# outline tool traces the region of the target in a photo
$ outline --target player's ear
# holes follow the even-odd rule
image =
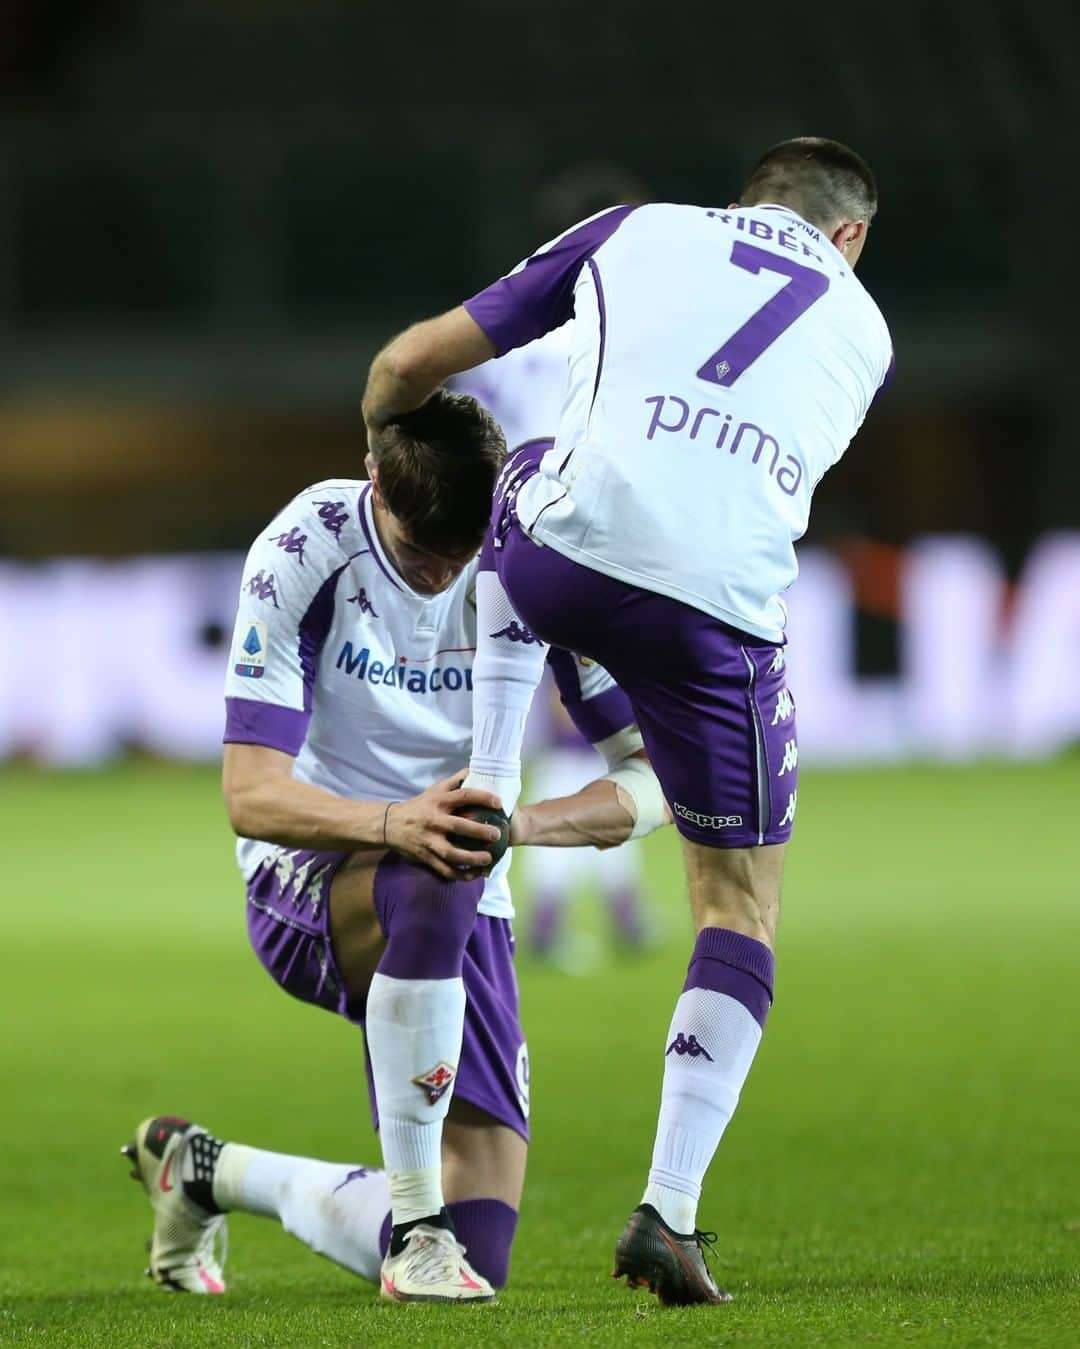
[[[385,505],[380,488],[377,466],[372,455],[368,453],[365,457],[365,467],[368,477],[372,484],[373,497],[376,504],[385,509]]]
[[[853,245],[857,245],[860,249],[865,236],[866,226],[866,220],[850,220],[841,222],[831,236],[831,243],[844,255]]]

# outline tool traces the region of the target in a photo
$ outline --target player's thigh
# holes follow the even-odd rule
[[[690,903],[696,932],[708,927],[728,928],[773,946],[779,917],[780,898],[786,843],[732,849],[706,846],[683,837],[681,841],[686,865]]]
[[[481,1198],[495,1198],[518,1211],[524,1184],[528,1145],[520,1133],[471,1103],[455,1096],[444,1126],[442,1152],[444,1197],[448,1203]]]
[[[329,927],[335,962],[350,999],[364,999],[386,942],[376,911],[374,894],[376,873],[379,864],[386,854],[381,852],[356,852],[349,855],[337,870],[330,887],[329,906]]]

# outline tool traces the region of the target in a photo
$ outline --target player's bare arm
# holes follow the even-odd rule
[[[629,790],[609,777],[602,777],[589,783],[572,795],[518,806],[511,820],[510,846],[583,847],[609,848],[625,843],[633,836],[640,817],[639,804]],[[651,775],[644,750],[629,756]],[[663,817],[657,824],[671,823],[671,817],[661,800],[660,807]]]
[[[384,801],[347,800],[293,778],[293,756],[261,745],[227,744],[224,751],[223,790],[230,822],[236,834],[288,847],[348,851],[393,849],[451,881],[475,875],[478,868],[490,865],[490,854],[454,848],[447,836],[452,833],[493,842],[499,837],[497,828],[454,815],[454,811],[468,805],[499,808],[498,798],[484,790],[460,788],[461,773],[436,783],[415,797],[390,804]]]
[[[394,338],[375,358],[370,369],[363,401],[363,414],[370,440],[392,420],[421,406],[448,377],[486,361],[496,353],[492,342],[461,305],[441,315],[413,325]]]

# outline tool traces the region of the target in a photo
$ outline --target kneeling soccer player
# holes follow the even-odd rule
[[[499,807],[498,796],[460,786],[471,737],[476,562],[505,445],[494,421],[469,397],[439,393],[422,410],[389,426],[371,444],[368,481],[326,481],[299,494],[256,542],[248,558],[228,675],[224,791],[247,887],[248,929],[257,955],[284,990],[365,1026],[372,1105],[379,1126],[385,1171],[331,1164],[223,1143],[198,1126],[166,1115],[143,1122],[127,1152],[155,1207],[150,1273],[163,1286],[197,1292],[225,1291],[214,1241],[230,1208],[268,1214],[319,1252],[380,1283],[383,1297],[400,1301],[486,1301],[505,1282],[524,1178],[529,1106],[528,1052],[518,1019],[507,855],[491,867],[491,853],[463,849],[451,836],[464,836],[479,849],[499,838],[498,828],[452,814],[465,805]],[[622,787],[617,776],[592,783],[571,799],[519,809],[512,818],[511,843],[610,845],[663,822]],[[603,669],[558,652],[552,660],[568,712],[613,763],[638,754],[641,742],[627,701]]]

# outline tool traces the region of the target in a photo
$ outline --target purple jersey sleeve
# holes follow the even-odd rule
[[[530,256],[521,266],[464,302],[464,307],[489,338],[500,356],[514,348],[522,346],[565,323],[573,314],[574,286],[581,268],[598,247],[608,239],[635,207],[618,206],[595,216],[558,237],[554,242]]]
[[[603,667],[558,648],[552,648],[547,657],[564,707],[580,733],[588,742],[595,744],[635,723],[636,719],[631,702]]]

